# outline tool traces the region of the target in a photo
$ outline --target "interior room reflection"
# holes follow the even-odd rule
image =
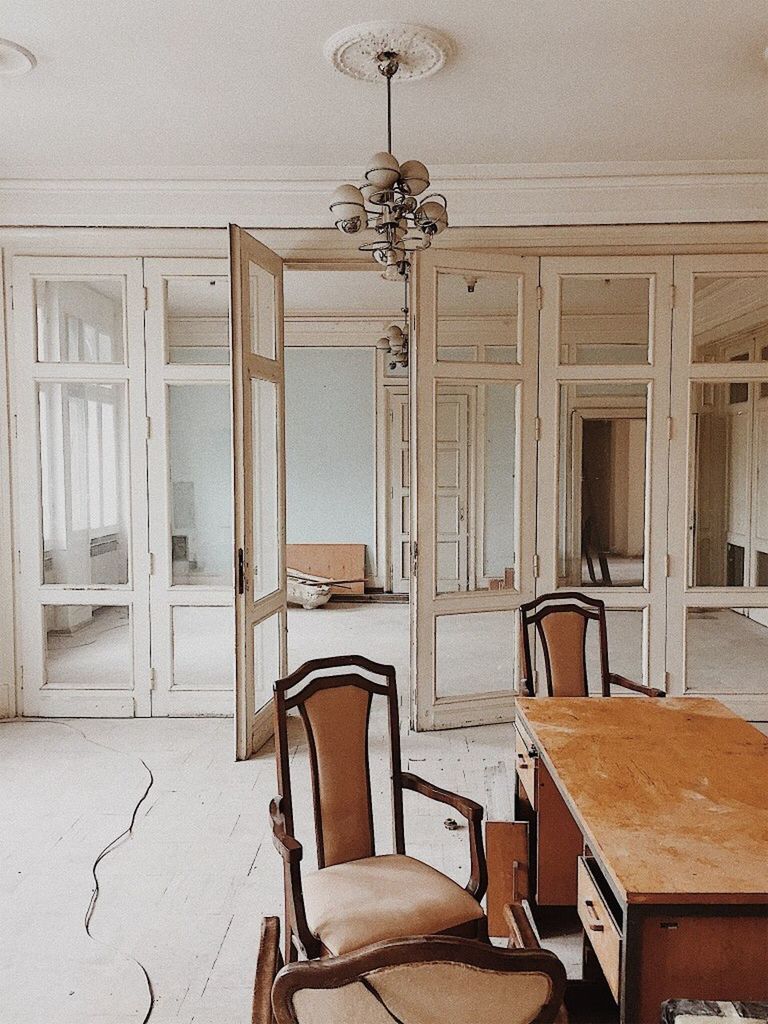
[[[519,322],[521,279],[515,274],[469,273],[439,271],[437,283],[437,357],[439,361],[450,361],[492,363],[518,363],[520,327]]]
[[[644,577],[645,537],[647,419],[647,385],[630,383],[572,383],[560,385],[559,491],[558,520],[560,585],[589,586],[642,586]]]

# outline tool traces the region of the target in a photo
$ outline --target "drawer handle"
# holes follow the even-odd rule
[[[585,907],[586,905],[588,915],[594,919],[588,923],[589,930],[595,932],[604,932],[604,927],[595,908],[595,903],[591,900],[585,900]]]
[[[517,756],[520,768],[526,770],[530,767],[528,763],[525,759],[525,756],[521,753],[517,753]]]

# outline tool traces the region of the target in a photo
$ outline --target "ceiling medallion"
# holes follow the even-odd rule
[[[348,183],[340,185],[334,193],[330,206],[336,227],[346,235],[372,228],[377,237],[360,245],[360,250],[370,252],[375,260],[385,268],[382,276],[389,280],[407,279],[410,268],[410,253],[429,247],[433,238],[448,226],[447,201],[441,193],[428,193],[430,177],[427,167],[419,160],[408,160],[401,164],[392,153],[392,82],[396,75],[404,74],[412,78],[424,77],[442,67],[449,51],[447,44],[435,51],[437,34],[417,26],[376,24],[346,31],[330,39],[325,49],[339,70],[363,80],[385,79],[387,95],[387,147],[370,158],[360,186]],[[337,42],[341,35],[356,42],[356,48],[339,49]],[[368,33],[361,36],[361,29]]]
[[[24,74],[34,69],[37,64],[37,60],[32,52],[20,45],[9,40],[0,38],[0,76],[16,76]]]
[[[414,24],[382,21],[376,21],[344,28],[329,38],[324,47],[324,54],[338,71],[357,80],[376,82],[380,80],[376,57],[383,51],[393,51],[400,55],[399,81],[415,80],[427,77],[439,71],[454,52],[453,44],[447,36],[432,29]]]

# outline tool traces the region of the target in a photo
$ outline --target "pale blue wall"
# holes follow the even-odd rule
[[[330,347],[298,347],[285,349],[286,426],[287,543],[364,543],[366,547],[366,572],[372,572],[375,550],[376,510],[375,481],[376,462],[375,375],[375,349]]]

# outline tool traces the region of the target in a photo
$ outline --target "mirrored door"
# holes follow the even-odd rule
[[[516,607],[534,595],[535,506],[537,346],[537,259],[510,255],[428,250],[419,257],[417,284],[418,333],[412,365],[412,463],[411,468],[412,522],[412,626],[414,638],[415,718],[419,728],[430,729],[508,721],[514,716]]]
[[[676,308],[672,386],[673,431],[670,473],[679,484],[680,501],[670,507],[669,525],[671,558],[669,633],[667,653],[672,692],[716,696],[750,719],[764,720],[766,712],[765,666],[768,655],[768,257],[761,255],[689,256],[675,258]]]
[[[13,385],[15,502],[19,568],[17,601],[22,675],[22,713],[26,716],[114,717],[150,714],[147,517],[142,266],[139,259],[45,258],[31,257],[14,259],[14,364]]]
[[[236,225],[230,225],[230,260],[234,471],[236,715],[236,750],[238,759],[247,758],[272,735],[272,687],[274,680],[285,673],[287,606],[285,554],[285,443],[283,321],[283,263],[278,256]]]
[[[152,557],[151,598],[153,687],[151,712],[155,715],[233,715],[235,672],[233,547],[231,371],[230,365],[228,261],[224,259],[146,259],[144,269],[147,292],[147,395],[150,435],[148,442],[150,533]]]
[[[673,259],[652,257],[567,257],[541,259],[542,294],[539,402],[541,421],[537,520],[540,573],[536,592],[584,591],[605,601],[611,671],[662,689],[665,681],[666,544],[669,390]],[[600,690],[597,645],[587,650],[590,687]]]

